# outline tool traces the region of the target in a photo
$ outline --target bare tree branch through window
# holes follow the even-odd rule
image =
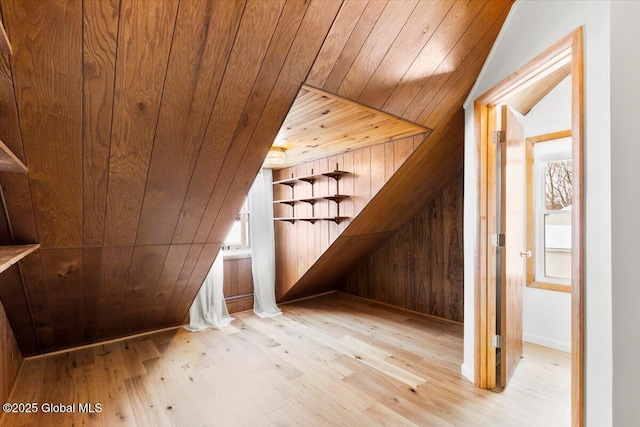
[[[546,185],[545,198],[546,210],[558,210],[572,205],[572,159],[547,162],[545,170],[545,181]]]

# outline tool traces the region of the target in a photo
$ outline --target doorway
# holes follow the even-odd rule
[[[584,321],[583,244],[583,131],[584,125],[582,28],[578,28],[474,101],[475,124],[479,170],[479,231],[475,273],[476,280],[475,341],[475,384],[482,388],[496,389],[506,386],[509,377],[515,368],[522,343],[522,319],[521,298],[523,275],[521,270],[519,283],[510,279],[518,276],[516,263],[512,261],[527,255],[528,249],[503,230],[511,225],[512,229],[517,229],[507,212],[499,209],[501,199],[505,198],[508,190],[498,184],[511,178],[501,173],[497,163],[518,162],[524,165],[524,159],[511,158],[506,149],[508,145],[508,129],[497,132],[497,114],[504,116],[499,106],[505,102],[521,102],[535,104],[555,85],[552,81],[567,69],[571,76],[571,158],[573,165],[573,175],[571,221],[571,347],[571,420],[573,426],[583,426],[584,402]],[[496,366],[500,366],[500,374],[496,375]]]

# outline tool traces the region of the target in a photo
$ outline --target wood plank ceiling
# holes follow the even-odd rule
[[[408,1],[349,1],[344,4],[306,81],[310,85],[433,129],[431,133],[336,240],[281,299],[288,300],[335,288],[358,264],[390,238],[448,183],[462,172],[463,163],[464,121],[462,105],[476,79],[512,5],[512,0],[460,0]]]
[[[2,233],[3,244],[41,243],[41,249],[1,275],[0,296],[23,353],[28,355],[181,323],[299,89],[305,79],[340,8],[341,2],[309,1],[112,0],[92,1],[36,1],[8,0],[1,3],[0,10],[14,53],[0,58],[0,138],[29,168],[29,176],[0,176],[13,233]]]
[[[0,275],[0,296],[23,354],[28,355],[181,323],[302,83],[327,91],[433,129],[427,139],[286,297],[313,292],[340,276],[403,225],[452,176],[461,171],[463,122],[461,107],[513,2],[509,0],[436,0],[258,1],[162,0],[42,1],[4,0],[0,12],[15,54],[0,57],[0,139],[29,167],[29,175],[0,174],[14,237],[0,232],[1,244],[41,243],[43,248]]]
[[[272,146],[286,150],[286,162],[271,166],[278,169],[367,147],[402,138],[428,133],[430,129],[393,116],[382,111],[377,110],[307,85],[303,85]]]

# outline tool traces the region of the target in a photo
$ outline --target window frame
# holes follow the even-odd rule
[[[549,214],[567,214],[571,215],[571,208],[560,210],[550,210],[546,209],[546,165],[551,162],[561,160],[571,160],[570,156],[558,155],[557,158],[551,158],[538,162],[534,162],[534,167],[535,171],[534,178],[534,195],[535,193],[534,207],[535,217],[534,222],[535,252],[541,255],[534,259],[534,281],[543,283],[567,286],[571,285],[571,278],[566,278],[547,276],[546,271],[546,239],[545,216]]]
[[[240,231],[241,235],[240,239],[240,243],[228,241],[228,234],[225,238],[225,240],[220,250],[227,252],[247,250],[251,249],[250,238],[250,212],[248,204],[248,198],[245,198],[244,202],[237,215],[232,226],[236,224],[234,223],[240,221]],[[231,229],[227,232],[230,233]]]
[[[526,138],[526,213],[525,236],[528,248],[531,252],[531,256],[526,259],[526,273],[525,282],[527,287],[572,293],[571,279],[566,279],[547,277],[544,273],[544,228],[540,226],[546,209],[539,211],[539,206],[544,206],[545,185],[534,185],[541,180],[544,184],[544,164],[550,161],[572,159],[571,152],[547,156],[539,162],[535,162],[534,155],[534,146],[538,143],[545,142],[567,138],[571,138],[571,130],[567,130],[553,133]],[[538,267],[542,266],[542,275],[539,274]],[[548,211],[557,213],[559,211]]]

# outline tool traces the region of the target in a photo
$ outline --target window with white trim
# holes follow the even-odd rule
[[[222,247],[222,250],[237,250],[250,248],[249,231],[249,227],[250,213],[249,213],[247,200],[246,198],[228,234]]]

